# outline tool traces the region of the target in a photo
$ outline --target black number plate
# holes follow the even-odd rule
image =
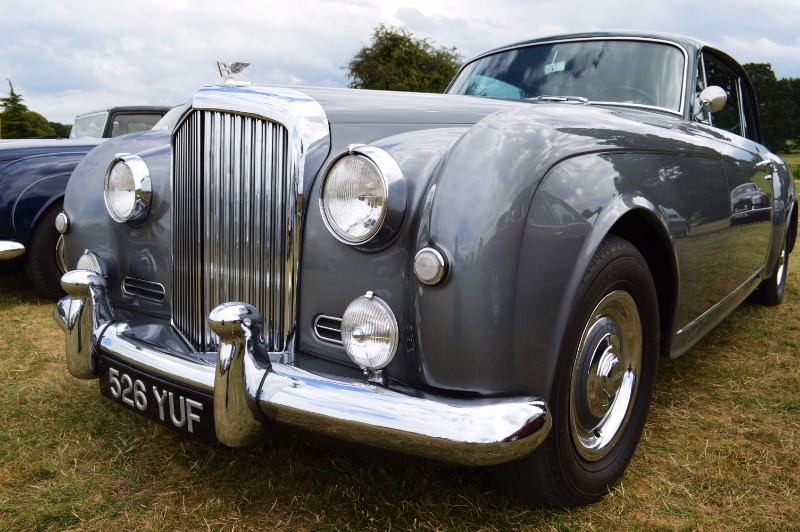
[[[207,443],[217,443],[213,423],[213,397],[204,394],[193,388],[187,387],[146,374],[122,362],[100,356],[98,360],[98,369],[100,377],[100,391],[105,397],[163,425],[179,431],[190,439]]]

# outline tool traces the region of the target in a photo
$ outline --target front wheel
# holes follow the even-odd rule
[[[492,472],[498,481],[517,494],[545,505],[560,507],[580,506],[597,501],[621,478],[636,448],[648,413],[656,371],[659,337],[657,297],[652,277],[643,257],[630,242],[610,235],[599,247],[585,274],[574,303],[555,377],[556,381],[549,402],[553,417],[553,428],[543,444],[530,457],[494,468]]]
[[[57,203],[41,216],[34,229],[26,255],[25,270],[36,291],[42,296],[51,299],[58,299],[64,295],[60,282],[62,272],[58,265],[56,248],[59,235],[55,227],[55,219],[61,210],[61,204]]]

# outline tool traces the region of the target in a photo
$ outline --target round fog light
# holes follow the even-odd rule
[[[398,325],[393,313],[387,304],[371,292],[356,299],[348,305],[342,318],[341,330],[343,343],[348,355],[354,363],[363,369],[376,371],[385,367],[391,362],[397,350],[398,340]]]
[[[79,259],[76,266],[76,269],[81,270],[88,270],[98,274],[104,276],[103,269],[97,256],[93,253],[87,250],[86,250],[82,256]]]

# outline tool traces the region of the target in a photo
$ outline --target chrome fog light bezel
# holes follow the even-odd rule
[[[107,168],[104,179],[104,200],[107,211],[112,219],[120,223],[139,223],[146,219],[152,205],[152,188],[149,170],[144,160],[134,154],[117,154],[115,158]],[[121,168],[120,165],[130,172],[129,189],[115,189],[112,177],[115,170]],[[111,194],[126,193],[131,195],[125,200],[130,205],[123,211],[118,209]]]
[[[368,291],[364,296],[358,297],[349,304],[342,317],[341,329],[342,343],[350,359],[358,366],[364,370],[375,371],[386,368],[396,355],[399,342],[399,327],[395,316],[388,304],[379,297]],[[364,349],[370,349],[364,342],[359,342],[357,337],[367,335],[372,339],[380,334],[386,334],[381,351],[377,353],[363,353]],[[383,320],[384,330],[378,325],[379,330],[374,331],[376,324]],[[373,329],[364,331],[365,327]]]
[[[320,185],[319,203],[323,221],[330,233],[339,241],[352,246],[368,249],[382,246],[396,234],[402,224],[405,215],[407,200],[406,184],[400,167],[391,155],[381,148],[363,145],[351,145],[346,152],[342,153],[332,161],[324,173]],[[328,187],[333,179],[349,178],[354,180],[363,179],[363,176],[354,175],[334,176],[336,172],[346,172],[343,166],[355,160],[368,170],[373,172],[380,181],[381,205],[378,214],[371,218],[364,217],[359,227],[360,231],[350,231],[337,219],[332,207],[332,202],[336,201]],[[367,231],[362,229],[368,225]]]

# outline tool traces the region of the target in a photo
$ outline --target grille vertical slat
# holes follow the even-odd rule
[[[174,274],[173,285],[173,321],[197,350],[207,351],[216,349],[217,339],[207,325],[206,316],[215,306],[228,301],[244,301],[260,309],[266,318],[265,338],[271,350],[283,350],[286,342],[286,314],[291,308],[291,296],[286,281],[291,271],[290,245],[286,240],[291,231],[293,202],[286,196],[293,191],[286,130],[283,126],[266,120],[212,111],[194,111],[182,124],[174,136],[173,231]]]

